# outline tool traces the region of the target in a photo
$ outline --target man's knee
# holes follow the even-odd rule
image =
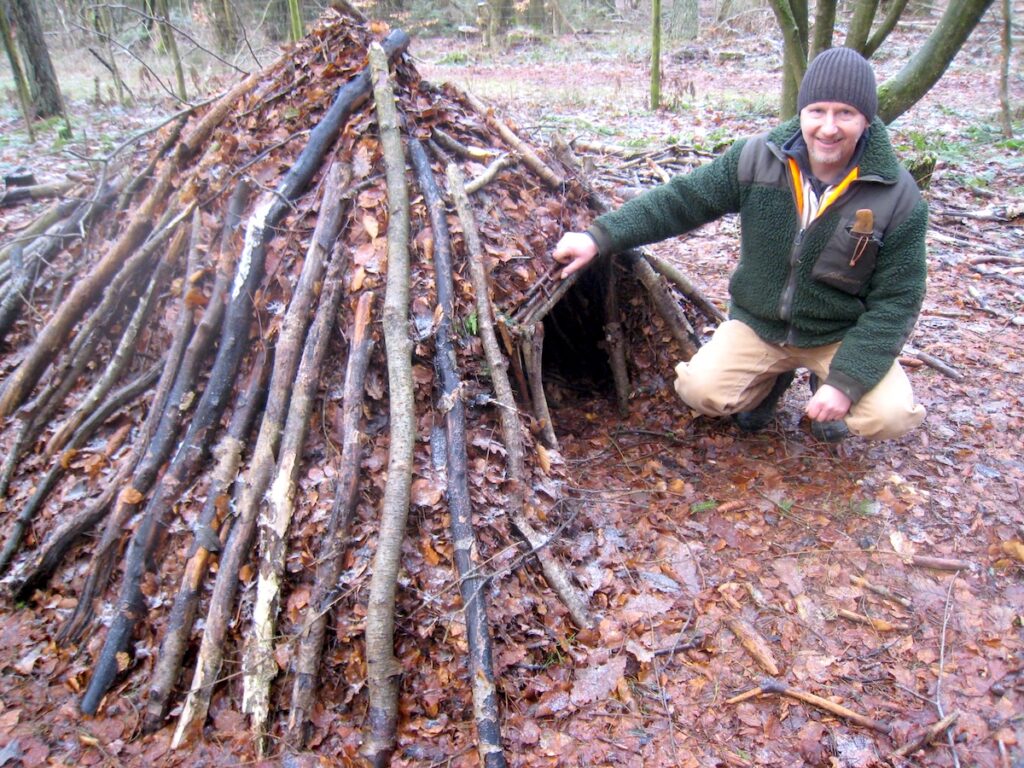
[[[677,394],[683,402],[702,415],[717,417],[728,416],[744,409],[750,399],[747,391],[748,387],[737,384],[735,375],[731,377],[718,376],[706,368],[691,365],[684,362],[675,367],[676,377],[674,387]]]
[[[708,416],[725,416],[727,412],[723,410],[719,394],[710,377],[695,375],[690,371],[685,363],[680,363],[676,368],[676,380],[675,385],[676,393],[682,401],[699,413]]]
[[[851,432],[866,439],[875,440],[895,439],[904,435],[916,428],[922,423],[926,415],[926,409],[919,404],[909,404],[897,402],[875,402],[858,403],[845,421]]]

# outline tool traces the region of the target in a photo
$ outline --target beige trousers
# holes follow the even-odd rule
[[[737,320],[728,320],[717,329],[710,342],[703,346],[691,360],[677,365],[675,389],[684,402],[700,413],[711,416],[724,416],[752,409],[765,398],[779,373],[806,367],[824,381],[827,377],[831,361],[839,347],[839,343],[813,348],[800,348],[770,344],[760,339],[750,327]],[[910,382],[897,360],[882,380],[852,406],[844,421],[852,433],[870,439],[887,439],[899,437],[921,424],[926,414],[924,407],[915,403]]]

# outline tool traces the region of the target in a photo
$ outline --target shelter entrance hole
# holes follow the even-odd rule
[[[543,319],[544,337],[542,365],[544,384],[554,406],[567,397],[575,396],[584,399],[611,395],[615,391],[605,336],[605,300],[607,292],[607,268],[589,269]]]

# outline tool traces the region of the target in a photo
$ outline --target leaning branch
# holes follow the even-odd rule
[[[415,440],[415,419],[411,356],[413,346],[408,334],[410,278],[408,193],[405,181],[405,160],[399,130],[397,109],[384,54],[378,44],[370,44],[369,53],[380,141],[386,169],[388,204],[387,250],[388,266],[383,315],[383,327],[388,370],[390,423],[391,429],[387,477],[382,504],[368,603],[365,629],[369,699],[368,728],[362,752],[371,764],[382,768],[389,764],[396,745],[400,667],[394,655],[394,613],[398,574],[410,500],[413,451]]]
[[[283,434],[276,475],[269,488],[265,510],[259,522],[259,546],[261,557],[252,622],[252,631],[248,636],[245,650],[242,709],[251,715],[251,727],[259,755],[263,756],[265,744],[264,732],[269,712],[270,684],[277,673],[277,663],[273,653],[281,580],[285,568],[287,536],[294,510],[295,491],[311,414],[320,377],[320,371],[331,335],[342,294],[341,287],[346,253],[339,241],[324,278],[324,287],[314,320],[309,330],[295,381]]]
[[[480,759],[487,768],[500,768],[506,765],[501,743],[500,722],[493,668],[492,639],[487,621],[486,590],[487,579],[476,566],[479,549],[472,523],[472,507],[469,490],[465,408],[461,395],[463,385],[458,368],[454,343],[454,285],[450,234],[445,217],[445,206],[425,149],[419,141],[410,143],[410,152],[433,232],[433,261],[440,313],[437,324],[435,351],[435,367],[439,371],[441,383],[440,400],[444,414],[447,445],[448,489],[451,534],[465,617],[469,650],[468,671],[471,680]]]
[[[359,473],[362,451],[362,434],[359,429],[364,399],[366,375],[374,342],[369,330],[374,293],[368,291],[359,297],[353,322],[342,403],[342,447],[335,490],[335,499],[328,525],[324,548],[319,557],[314,587],[302,624],[302,630],[295,662],[289,728],[292,745],[300,749],[305,746],[306,724],[312,712],[332,593],[340,575],[350,527],[358,501]]]

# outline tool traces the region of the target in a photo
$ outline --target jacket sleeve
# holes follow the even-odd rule
[[[879,252],[877,265],[865,300],[866,310],[844,338],[832,362],[826,382],[844,392],[855,403],[886,375],[913,330],[925,295],[927,266],[926,261],[925,236],[927,227],[927,205],[920,199],[908,218],[888,233]]]
[[[682,234],[731,212],[738,212],[740,207],[740,188],[737,173],[740,152],[745,141],[739,140],[718,158],[688,174],[676,176],[666,184],[653,188],[614,211],[597,218],[588,231],[594,238],[601,254],[615,253]]]

